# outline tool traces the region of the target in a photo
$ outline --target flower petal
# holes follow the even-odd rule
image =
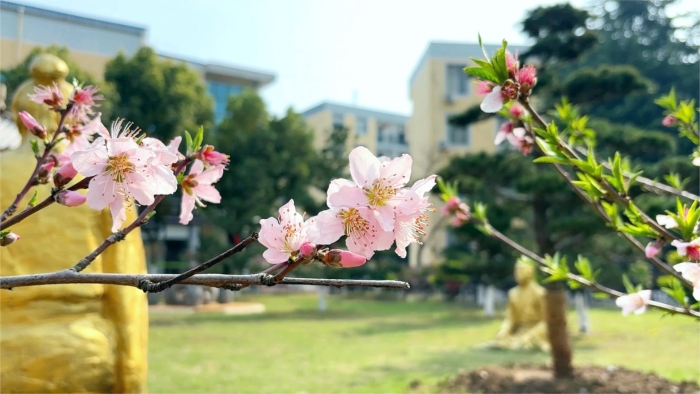
[[[282,263],[288,260],[291,254],[274,249],[268,249],[263,253],[263,257],[268,263],[275,264]]]
[[[350,169],[351,177],[356,184],[362,187],[371,185],[379,176],[380,162],[366,147],[358,147],[353,149],[349,155]]]
[[[203,185],[201,184],[193,188],[194,193],[200,198],[206,201],[213,203],[220,203],[221,199],[221,195],[215,187],[211,185]]]
[[[195,206],[195,199],[194,195],[191,195],[183,191],[182,196],[181,205],[181,209],[179,221],[180,224],[186,225],[193,219],[193,215],[192,211],[194,210]]]
[[[494,113],[500,110],[503,106],[503,98],[501,94],[501,86],[496,86],[490,93],[486,95],[480,106],[483,111],[487,113]]]
[[[342,186],[338,191],[328,196],[327,201],[328,206],[333,209],[336,208],[348,207],[352,208],[368,206],[369,202],[365,192],[360,188],[356,186]]]
[[[328,245],[334,243],[343,236],[345,231],[342,219],[339,218],[336,213],[330,210],[326,210],[319,213],[308,229],[307,234],[310,241],[319,245]]]

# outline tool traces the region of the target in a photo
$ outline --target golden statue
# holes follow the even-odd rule
[[[145,392],[147,372],[148,310],[145,294],[136,288],[93,284],[75,284],[26,287],[0,291],[0,392]],[[22,238],[10,246],[0,248],[0,274],[4,276],[54,272],[69,268],[93,250],[110,234],[111,217],[108,211],[94,211],[85,205],[71,208],[54,204],[10,228]],[[50,132],[56,131],[59,116],[46,106],[31,102],[27,96],[37,86],[57,82],[67,98],[73,87],[64,80],[69,70],[64,61],[52,55],[41,54],[30,65],[32,79],[18,88],[11,106],[23,141],[17,150],[0,153],[0,210],[8,207],[29,177],[36,163],[28,140],[32,137],[17,117],[18,111],[27,110]],[[83,272],[146,274],[145,254],[140,232],[136,229],[125,240],[110,247]],[[51,184],[37,187],[39,202],[50,194]],[[30,194],[21,202],[18,212],[26,206]],[[136,213],[131,209],[126,220],[135,220]]]
[[[502,325],[494,340],[481,346],[483,348],[541,350],[546,352],[550,350],[545,319],[545,296],[546,290],[534,280],[535,272],[535,267],[519,260],[515,266],[515,278],[518,285],[508,291],[508,302],[505,320]]]

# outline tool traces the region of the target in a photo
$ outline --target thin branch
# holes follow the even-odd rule
[[[70,111],[72,104],[69,103],[64,110],[60,111],[61,115],[57,128],[53,135],[51,142],[45,144],[45,148],[43,154],[37,161],[35,168],[26,183],[22,190],[18,193],[13,202],[3,213],[0,217],[0,222],[5,221],[8,217],[12,216],[17,209],[21,201],[29,191],[35,184],[36,178],[42,165],[43,165],[54,146],[59,136],[62,132],[62,129],[66,119],[67,115]]]
[[[694,194],[686,191],[675,188],[660,182],[655,181],[645,177],[639,176],[634,180],[638,183],[645,186],[646,188],[651,189],[659,193],[663,193],[685,198],[691,200],[691,201],[700,200],[700,196]],[[582,147],[576,148],[579,153],[583,154],[585,159],[587,152]],[[605,162],[601,162],[602,165],[609,170],[611,169],[610,163]],[[627,171],[623,172],[623,176],[628,179],[633,176]]]
[[[195,275],[196,274],[202,272],[220,262],[240,252],[252,243],[258,240],[258,233],[255,232],[238,244],[217,256],[183,273],[178,275],[171,279],[157,283],[145,280],[139,284],[139,288],[145,292],[155,293],[160,292]]]
[[[543,271],[551,273],[551,270],[547,264],[545,259],[514,241],[498,231],[487,222],[476,220],[488,230],[490,234],[515,250],[537,262]],[[624,296],[625,294],[616,290],[604,286],[596,282],[590,281],[578,275],[568,273],[567,278],[577,282],[585,286],[610,295],[616,297]],[[672,312],[700,318],[700,312],[687,308],[677,307],[654,301],[650,301],[647,305]]]
[[[47,198],[35,206],[27,209],[9,218],[0,224],[0,230],[3,230],[22,221],[28,217],[47,207],[55,202],[55,195],[60,190],[56,190]],[[93,177],[84,178],[84,179],[67,189],[65,190],[73,191],[86,188]]]
[[[0,277],[0,289],[12,289],[18,287],[64,284],[97,284],[129,286],[139,288],[139,284],[145,281],[157,283],[173,279],[179,275],[167,274],[146,274],[142,275],[126,274],[103,274],[91,273],[83,274],[69,269],[53,273]],[[406,282],[389,280],[348,280],[305,278],[282,278],[280,284],[291,285],[310,285],[339,287],[348,287],[352,286],[403,289],[409,289],[410,285]],[[190,285],[197,285],[222,288],[234,285],[245,285],[249,286],[264,285],[262,281],[266,274],[241,275],[197,274],[184,280],[179,284]]]
[[[152,204],[145,208],[135,221],[125,228],[111,235],[100,245],[92,252],[87,256],[81,260],[73,267],[70,269],[76,272],[80,272],[89,266],[91,262],[95,260],[102,252],[115,243],[120,241],[133,230],[148,222],[146,218],[166,196],[164,195],[157,195]],[[174,172],[175,176],[182,172],[191,159],[187,158],[179,162]]]

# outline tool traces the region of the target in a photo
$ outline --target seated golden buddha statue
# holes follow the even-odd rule
[[[0,392],[144,392],[146,387],[148,319],[146,295],[136,288],[93,284],[30,286],[0,291]],[[4,276],[54,272],[69,268],[96,248],[111,232],[111,217],[108,211],[95,211],[84,205],[71,208],[56,204],[52,205],[10,228],[22,238],[9,246],[0,248],[0,274]],[[23,140],[18,149],[0,153],[0,210],[8,207],[30,176],[36,163],[29,141],[33,137],[16,116],[19,111],[27,110],[50,132],[55,131],[59,117],[46,106],[32,102],[26,97],[38,85],[58,84],[67,99],[73,87],[64,80],[69,71],[66,63],[53,55],[41,54],[30,65],[32,79],[21,85],[14,96],[12,111]],[[145,255],[140,233],[137,229],[124,240],[110,247],[83,272],[88,273],[146,273]],[[51,184],[37,186],[39,202],[50,195]],[[18,212],[25,208],[32,191],[20,204]],[[128,214],[127,223],[137,217],[133,209]]]
[[[550,350],[545,319],[545,296],[546,290],[535,281],[535,267],[519,260],[515,266],[515,278],[518,285],[508,291],[508,301],[505,319],[494,340],[480,346],[482,348],[541,350],[546,352]]]

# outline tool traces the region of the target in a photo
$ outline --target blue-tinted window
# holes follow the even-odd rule
[[[214,100],[214,108],[215,122],[219,124],[225,115],[229,96],[234,95],[238,95],[244,90],[241,86],[220,82],[212,81],[208,83],[208,90]]]

